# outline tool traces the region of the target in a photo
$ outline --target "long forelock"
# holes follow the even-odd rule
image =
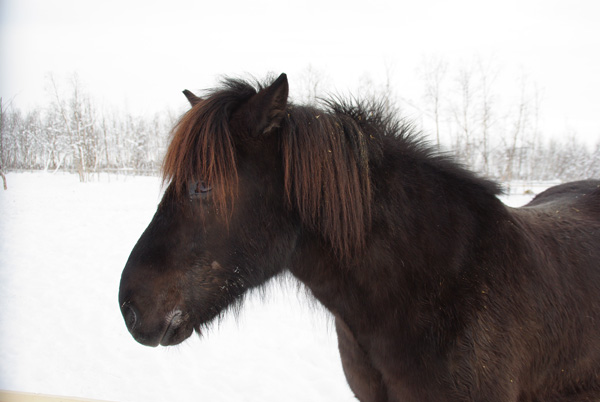
[[[163,183],[171,183],[177,198],[182,199],[190,182],[196,182],[201,181],[212,187],[212,199],[216,206],[223,211],[230,211],[235,195],[238,177],[237,173],[234,143],[229,125],[230,114],[242,102],[256,93],[256,89],[242,81],[232,80],[227,80],[224,84],[223,88],[209,92],[206,97],[184,114],[172,132],[172,138],[164,158],[162,169]]]

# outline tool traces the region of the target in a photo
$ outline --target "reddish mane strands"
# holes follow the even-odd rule
[[[371,187],[369,175],[369,152],[362,126],[370,119],[358,120],[354,114],[359,106],[332,102],[324,105],[324,109],[288,104],[287,113],[280,127],[271,134],[279,136],[283,164],[285,193],[288,205],[297,210],[302,220],[308,227],[321,232],[340,258],[349,260],[364,249],[366,233],[370,229],[371,211]],[[231,211],[236,194],[238,176],[234,138],[237,134],[230,131],[229,121],[232,111],[266,86],[257,83],[253,86],[243,81],[226,80],[223,88],[212,91],[207,97],[197,102],[181,119],[175,128],[163,162],[163,181],[172,183],[177,198],[184,199],[189,183],[202,180],[213,188],[212,200],[221,211]],[[363,111],[366,117],[370,112]]]
[[[233,139],[229,127],[229,119],[231,111],[239,101],[231,96],[231,91],[214,92],[208,99],[202,100],[188,111],[174,128],[171,142],[167,150],[162,166],[163,182],[171,182],[174,188],[176,197],[181,198],[186,194],[190,182],[202,181],[213,188],[211,199],[221,211],[230,211],[233,204],[238,180]]]
[[[281,141],[282,145],[285,183],[288,204],[299,211],[301,218],[308,226],[321,231],[332,246],[340,258],[348,260],[365,248],[365,234],[370,224],[371,191],[366,144],[362,131],[354,121],[348,117],[308,107],[290,107],[287,122]]]

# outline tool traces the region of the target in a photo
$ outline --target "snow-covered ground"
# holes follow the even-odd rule
[[[181,345],[167,348],[149,348],[136,343],[126,330],[118,306],[117,295],[121,271],[133,246],[151,218],[160,199],[159,178],[102,176],[97,182],[81,184],[75,175],[42,173],[12,173],[7,175],[8,191],[0,190],[0,389],[130,402],[177,401],[355,401],[346,383],[341,367],[333,325],[328,315],[291,286],[271,285],[262,297],[256,293],[248,299],[238,318],[230,316],[202,337],[193,336]],[[517,206],[526,203],[534,194],[523,194],[528,188],[538,193],[544,187],[521,184],[511,187],[518,195],[502,198],[507,204]]]

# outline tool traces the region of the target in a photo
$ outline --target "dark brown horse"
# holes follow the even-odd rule
[[[288,80],[284,74],[267,86],[232,80],[201,98],[185,91],[192,106],[176,127],[163,164],[164,180],[169,185],[154,217],[132,251],[122,275],[118,300],[129,331],[138,342],[150,346],[179,344],[241,300],[246,291],[287,270],[306,285],[335,318],[340,353],[347,380],[359,400],[368,401],[600,401],[600,180],[569,183],[548,189],[523,208],[509,209],[498,200],[499,186],[460,167],[448,157],[440,156],[413,136],[411,127],[390,116],[378,102],[329,101],[319,108],[288,103]]]

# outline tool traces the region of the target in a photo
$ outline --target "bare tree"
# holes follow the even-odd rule
[[[3,172],[3,167],[6,166],[5,161],[4,150],[5,150],[4,146],[5,136],[5,111],[7,107],[3,102],[3,100],[0,96],[0,176],[2,177],[4,190],[7,190],[7,182],[5,174]]]
[[[442,87],[446,74],[448,66],[446,62],[440,59],[431,59],[424,62],[421,72],[421,77],[424,81],[425,87],[425,94],[424,96],[426,103],[432,105],[426,110],[430,110],[433,117],[435,129],[436,144],[439,150],[441,146],[440,133],[441,129],[440,127],[442,107]]]
[[[6,107],[4,103],[3,104],[3,100],[0,96],[0,172],[3,165],[4,166],[5,165],[4,156],[4,148],[5,132],[4,128],[5,112]]]
[[[309,104],[315,104],[319,96],[325,81],[324,73],[316,68],[311,63],[304,68],[300,75],[300,85],[301,91],[300,100]]]
[[[598,142],[595,147],[594,151],[591,154],[589,162],[588,169],[585,174],[584,178],[600,177],[600,142]]]
[[[478,58],[480,106],[480,122],[481,126],[480,139],[480,153],[482,157],[482,167],[485,174],[489,174],[490,154],[490,134],[494,120],[494,104],[495,100],[492,88],[493,84],[496,79],[498,73],[491,61],[485,62],[480,58]]]
[[[60,117],[62,122],[62,126],[68,135],[71,152],[71,156],[73,157],[79,177],[82,182],[87,181],[90,171],[97,168],[99,158],[98,151],[98,138],[95,127],[95,113],[89,96],[82,91],[78,76],[75,73],[71,78],[70,96],[66,97],[62,95],[56,82],[53,75],[49,76],[52,95],[54,99],[53,108]]]
[[[455,139],[455,148],[468,165],[473,165],[473,134],[474,127],[473,118],[474,100],[475,92],[472,68],[463,65],[458,71],[455,82],[459,96],[459,100],[456,104],[452,105],[452,112],[457,128]]]
[[[507,152],[506,169],[504,175],[504,180],[509,181],[515,178],[515,172],[517,177],[521,174],[523,160],[525,148],[523,140],[527,127],[530,122],[531,105],[527,90],[528,83],[526,75],[522,74],[520,78],[520,91],[519,100],[516,113],[513,118],[510,131],[508,132],[509,138]]]

